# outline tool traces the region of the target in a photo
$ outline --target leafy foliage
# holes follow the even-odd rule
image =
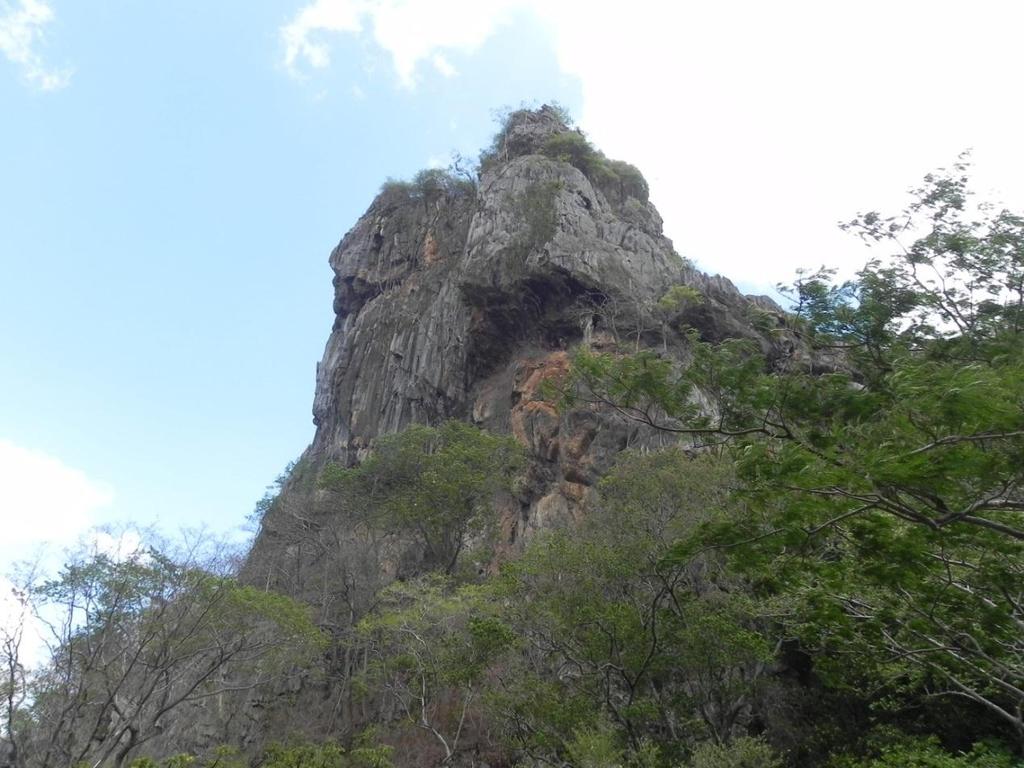
[[[370,745],[359,739],[356,746],[347,750],[338,744],[330,743],[319,744],[309,743],[272,744],[264,751],[257,764],[262,768],[391,768],[391,747]],[[184,753],[171,756],[161,761],[148,757],[141,757],[132,761],[129,768],[248,768],[250,762],[242,757],[238,749],[227,746],[220,746],[215,749],[212,754],[204,758]]]
[[[542,147],[542,153],[550,157],[573,165],[597,186],[606,192],[613,191],[620,202],[632,197],[646,203],[649,193],[647,183],[638,169],[628,163],[610,160],[592,145],[580,131],[568,131],[555,134],[549,137]]]
[[[708,743],[702,744],[695,751],[690,763],[691,768],[782,768],[783,762],[763,740],[750,737],[741,737],[727,745]]]
[[[711,458],[691,459],[677,449],[646,455],[627,456],[601,485],[602,504],[576,532],[554,532],[538,540],[520,559],[507,566],[497,587],[506,607],[507,620],[527,642],[516,684],[496,697],[514,742],[529,753],[552,756],[580,747],[582,734],[597,721],[607,722],[610,730],[602,736],[591,734],[586,743],[616,744],[635,759],[657,744],[666,757],[677,756],[689,738],[731,739],[750,715],[751,694],[771,652],[757,630],[759,609],[713,557],[680,565],[664,558],[672,541],[691,532],[703,521],[725,514],[730,468]]]
[[[902,739],[893,744],[883,745],[875,757],[863,759],[840,757],[833,761],[829,768],[1014,768],[1021,764],[1009,752],[1000,747],[982,743],[974,745],[969,752],[954,754],[942,748],[934,738],[922,739]]]
[[[563,186],[561,181],[535,182],[516,197],[514,204],[515,211],[525,224],[525,229],[519,244],[527,252],[541,248],[553,238],[557,230],[557,214],[556,199]]]
[[[479,165],[482,172],[493,167],[501,160],[507,160],[510,152],[520,152],[522,147],[510,146],[510,135],[514,127],[529,118],[529,113],[537,108],[536,104],[524,102],[517,107],[505,106],[492,111],[492,117],[498,128],[489,145],[480,154]],[[572,126],[574,122],[569,110],[557,102],[553,101],[539,107],[540,111],[546,110],[565,126]]]
[[[704,298],[700,291],[692,286],[680,284],[671,287],[658,301],[658,308],[664,312],[672,312],[677,311],[689,305],[700,304],[704,302]]]
[[[826,270],[802,276],[791,289],[795,315],[788,330],[795,352],[770,369],[752,345],[734,340],[713,346],[690,334],[690,363],[682,367],[649,351],[627,356],[581,352],[574,363],[575,399],[606,404],[625,416],[704,445],[728,445],[736,458],[747,499],[763,513],[745,522],[712,525],[702,542],[681,542],[672,556],[680,563],[705,548],[726,548],[778,589],[793,589],[804,601],[795,630],[821,654],[821,669],[839,678],[882,681],[896,697],[939,695],[970,700],[1024,739],[1024,646],[1021,642],[1024,567],[1024,347],[1021,324],[1024,217],[982,206],[972,211],[963,164],[948,173],[931,175],[901,216],[864,215],[846,226],[873,241],[896,244],[900,250],[888,261],[872,261],[853,282],[835,284]],[[905,233],[920,234],[910,245],[899,244]]]
[[[380,438],[371,457],[355,468],[326,467],[321,480],[323,486],[336,492],[345,504],[361,508],[364,519],[373,526],[386,531],[416,535],[425,547],[433,563],[448,572],[454,572],[459,556],[471,539],[481,537],[491,531],[495,522],[493,501],[496,494],[508,489],[522,458],[518,444],[511,438],[492,435],[461,422],[449,421],[439,427],[414,426],[399,434]]]
[[[164,723],[189,704],[230,691],[254,687],[296,663],[304,663],[322,647],[322,638],[304,607],[283,596],[263,592],[206,569],[194,558],[175,559],[151,547],[120,558],[96,551],[67,564],[58,576],[37,586],[32,595],[34,611],[52,635],[52,656],[47,667],[34,676],[17,740],[22,746],[28,768],[74,765],[83,762],[121,766],[163,730]]]
[[[464,197],[476,195],[476,185],[472,174],[458,167],[454,166],[448,169],[430,168],[421,170],[409,181],[389,179],[381,186],[380,194],[393,197],[398,196],[408,199],[422,200],[428,202],[444,197]]]
[[[439,575],[395,583],[382,592],[377,609],[358,626],[372,660],[361,683],[368,696],[375,691],[394,703],[396,720],[428,735],[441,746],[445,761],[460,753],[475,710],[474,733],[479,732],[479,713],[500,727],[509,748],[532,759],[581,765],[665,766],[685,755],[689,739],[709,738],[729,744],[751,719],[754,695],[772,653],[762,631],[767,603],[758,604],[716,556],[680,565],[668,559],[674,540],[694,534],[704,522],[737,514],[725,508],[733,478],[730,464],[711,457],[693,458],[678,449],[648,454],[626,454],[600,486],[601,503],[578,531],[551,532],[534,540],[522,558],[506,564],[499,578],[483,585],[463,585]]]
[[[489,666],[515,643],[515,637],[499,616],[495,606],[484,599],[478,587],[465,586],[458,589],[447,579],[435,575],[413,582],[397,582],[383,592],[378,611],[360,622],[359,631],[369,644],[373,661],[366,674],[365,685],[383,690],[398,707],[399,716],[408,724],[429,733],[443,748],[447,760],[457,752],[470,707],[478,696],[483,677]]]
[[[391,749],[387,747],[373,746],[361,744],[347,751],[338,744],[327,744],[271,745],[264,755],[260,765],[264,768],[391,768]]]
[[[291,461],[277,477],[272,484],[266,487],[264,494],[256,503],[248,518],[249,522],[258,525],[272,508],[275,501],[287,483],[292,474],[301,470],[300,461]]]

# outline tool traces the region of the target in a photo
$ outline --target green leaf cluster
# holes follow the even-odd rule
[[[553,238],[557,230],[557,209],[556,202],[557,196],[564,186],[560,179],[543,182],[536,182],[530,185],[514,199],[514,210],[525,225],[523,233],[520,238],[519,245],[526,253],[541,248]]]
[[[483,537],[492,530],[495,523],[494,501],[497,494],[510,488],[513,477],[522,465],[522,451],[513,438],[489,434],[463,422],[449,421],[438,427],[413,426],[401,433],[380,438],[375,445],[372,455],[356,467],[327,466],[322,474],[321,485],[337,494],[342,503],[355,510],[355,514],[377,529],[416,536],[425,547],[434,565],[450,573],[455,570],[459,556],[471,539]]]
[[[566,131],[551,135],[545,142],[541,149],[542,154],[554,159],[571,164],[580,171],[595,185],[607,193],[614,192],[617,200],[621,202],[633,197],[646,204],[649,196],[649,190],[645,179],[637,168],[628,163],[609,159],[592,145],[580,131]]]
[[[471,175],[456,172],[452,169],[428,168],[420,171],[409,181],[388,178],[381,187],[380,194],[387,197],[414,200],[432,201],[443,198],[473,197],[476,193],[476,184]]]
[[[728,451],[737,466],[737,495],[753,513],[742,520],[721,519],[705,526],[701,536],[680,539],[667,561],[682,564],[701,551],[723,552],[751,580],[796,602],[786,625],[815,656],[816,669],[835,686],[849,685],[881,710],[934,696],[971,703],[990,734],[1006,729],[1024,741],[1024,592],[1024,298],[1024,217],[982,205],[972,206],[963,163],[950,171],[929,176],[903,214],[887,218],[870,212],[845,226],[868,240],[897,247],[892,257],[870,262],[855,279],[837,284],[828,270],[802,274],[788,290],[794,305],[786,327],[774,330],[790,351],[771,361],[747,341],[707,343],[694,331],[688,337],[689,359],[679,363],[646,349],[632,355],[577,353],[568,402],[597,404],[694,445]]]

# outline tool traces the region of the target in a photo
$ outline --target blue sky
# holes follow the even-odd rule
[[[708,270],[725,273],[750,290],[765,290],[800,265],[856,266],[866,255],[833,226],[863,208],[894,205],[922,174],[974,146],[979,182],[1012,203],[1024,199],[1019,88],[1021,10],[1008,3],[857,3],[857,15],[820,3],[543,3],[538,0],[325,0],[184,2],[0,0],[0,485],[0,569],[35,540],[66,540],[90,524],[116,520],[229,529],[240,524],[269,481],[310,442],[314,369],[332,322],[329,251],[362,212],[385,177],[405,177],[458,151],[474,156],[494,130],[491,111],[506,105],[557,99],[574,113],[601,148],[642,168],[678,249]]]

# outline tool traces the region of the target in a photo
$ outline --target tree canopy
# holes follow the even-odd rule
[[[371,455],[354,468],[331,466],[322,473],[322,485],[340,495],[340,501],[370,524],[385,531],[411,533],[418,536],[433,563],[447,571],[453,571],[460,555],[471,539],[488,533],[495,522],[493,498],[501,491],[508,489],[522,458],[519,446],[512,438],[493,435],[459,421],[449,421],[438,427],[415,425],[398,434],[385,436],[378,440]]]
[[[679,543],[671,556],[682,561],[711,546],[737,552],[779,590],[795,588],[803,600],[804,641],[828,650],[832,659],[864,661],[896,687],[972,701],[1024,739],[1024,591],[1024,325],[1024,217],[973,201],[963,161],[948,171],[927,176],[907,209],[892,217],[868,212],[843,226],[869,241],[894,247],[890,256],[872,261],[850,281],[836,282],[828,269],[802,275],[788,290],[793,314],[778,334],[790,340],[790,354],[768,361],[746,340],[709,344],[690,331],[690,364],[681,366],[651,350],[633,354],[579,352],[569,399],[604,403],[625,416],[681,436],[697,446],[716,446],[733,456],[745,498],[763,512],[743,523],[711,524],[703,538]]]

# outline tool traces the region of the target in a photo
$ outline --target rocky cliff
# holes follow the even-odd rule
[[[610,348],[617,344],[656,346],[683,359],[686,353],[681,327],[694,326],[711,341],[740,336],[757,339],[768,352],[774,343],[750,324],[754,309],[774,315],[779,309],[765,299],[743,297],[729,281],[700,273],[679,256],[663,233],[661,217],[647,198],[647,185],[634,167],[605,159],[561,119],[557,109],[513,112],[485,159],[478,179],[471,183],[429,173],[417,184],[388,184],[332,253],[335,321],[317,372],[313,412],[317,433],[275,510],[267,516],[250,559],[250,575],[295,569],[282,564],[296,553],[287,542],[298,505],[316,517],[312,478],[325,462],[357,463],[377,436],[398,431],[412,423],[434,424],[449,418],[469,420],[489,429],[514,434],[533,458],[529,484],[504,513],[505,544],[512,545],[536,528],[580,516],[592,485],[622,449],[659,439],[594,408],[560,412],[540,395],[541,383],[566,373],[572,348],[581,344]],[[670,315],[658,311],[657,300],[676,284],[694,287],[702,299]]]
[[[593,404],[570,409],[553,404],[544,382],[560,382],[570,367],[572,351],[582,345],[607,351],[655,348],[685,365],[689,327],[711,342],[740,337],[759,343],[769,361],[795,352],[786,334],[769,332],[783,325],[781,310],[768,299],[742,296],[728,280],[700,273],[674,251],[638,170],[602,156],[551,107],[512,113],[473,178],[426,172],[411,183],[388,183],[332,253],[335,321],[317,370],[313,415],[317,432],[266,515],[240,575],[244,581],[296,597],[312,606],[317,621],[333,638],[322,664],[274,684],[204,705],[166,736],[169,744],[207,749],[224,742],[255,750],[270,740],[295,737],[336,738],[393,716],[359,694],[356,682],[368,661],[353,631],[388,581],[417,573],[423,562],[414,544],[368,530],[316,486],[319,473],[330,462],[353,465],[368,454],[376,438],[415,424],[458,419],[516,437],[528,454],[527,468],[514,493],[498,501],[501,521],[497,549],[476,567],[485,572],[541,528],[571,524],[587,512],[596,483],[624,448],[655,446],[667,438]],[[689,299],[677,303],[658,301],[678,285]]]

